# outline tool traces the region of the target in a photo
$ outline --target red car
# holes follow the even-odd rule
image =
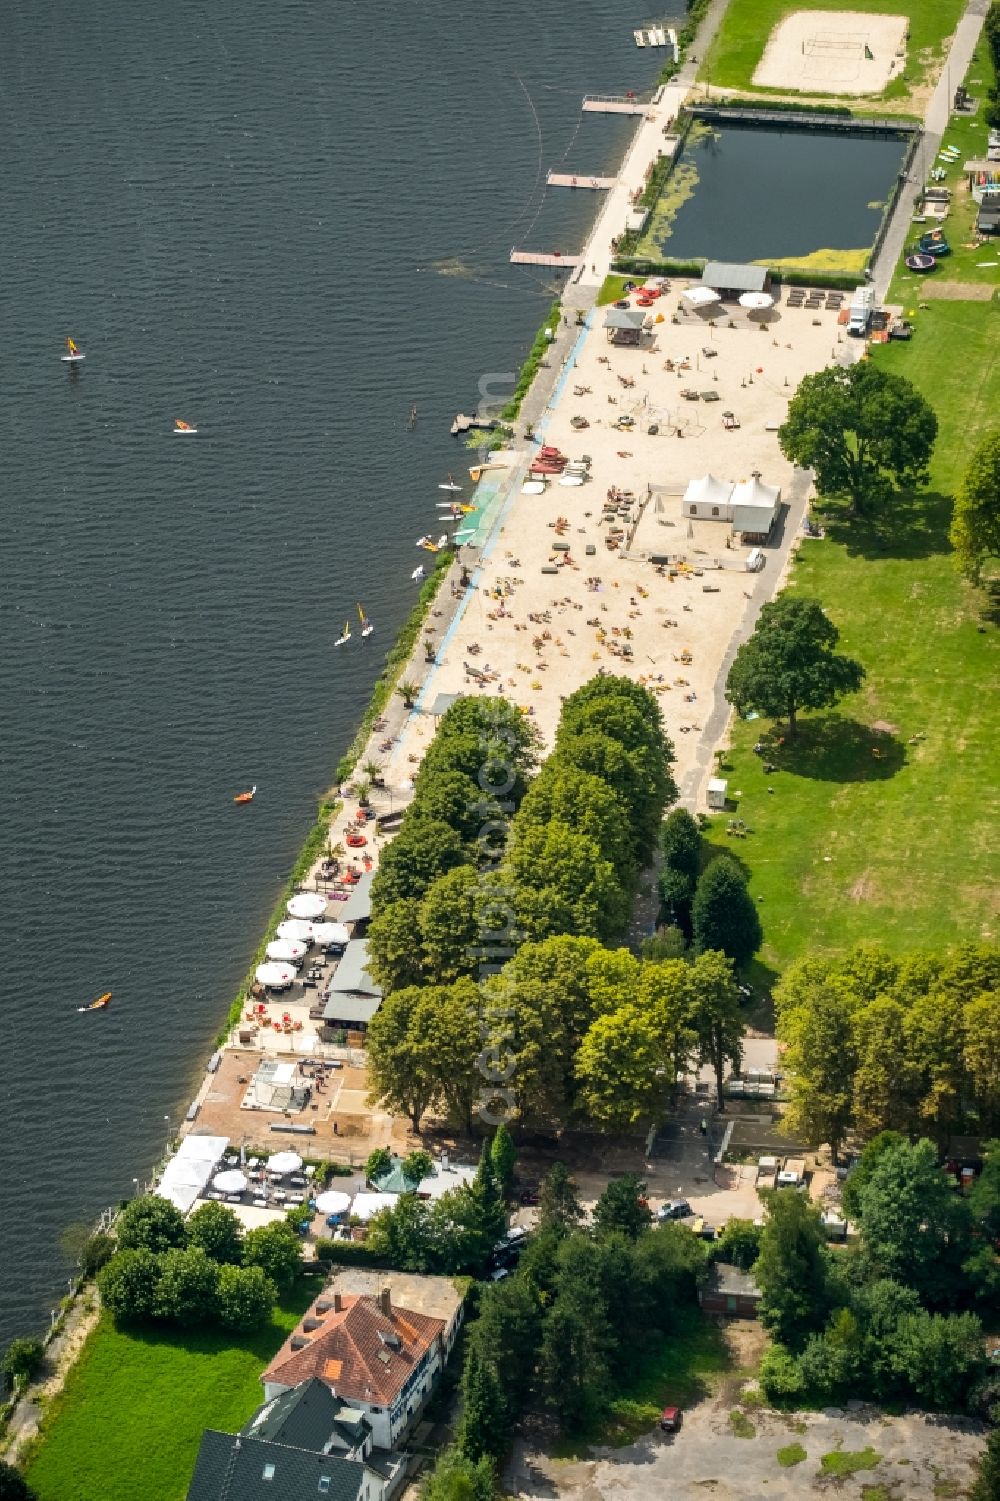
[[[682,1422],[682,1410],[676,1406],[668,1406],[663,1409],[659,1424],[661,1431],[671,1433],[679,1432]]]

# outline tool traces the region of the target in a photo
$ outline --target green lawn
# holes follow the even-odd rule
[[[964,0],[895,0],[890,6],[886,0],[850,0],[849,4],[839,5],[833,0],[731,0],[699,76],[717,87],[753,90],[752,78],[773,28],[787,15],[798,10],[848,10],[881,14],[905,14],[911,19],[906,72],[888,86],[882,99],[904,98],[912,86],[920,83],[944,56],[943,39],[951,35],[964,8]]]
[[[1000,287],[1000,266],[977,264],[1000,261],[997,245],[974,246],[974,236],[978,207],[967,187],[962,168],[966,159],[986,157],[988,128],[984,116],[988,90],[994,80],[988,46],[981,41],[977,55],[970,67],[964,83],[976,104],[975,111],[952,116],[942,144],[955,146],[960,153],[958,164],[924,158],[926,173],[938,168],[947,174],[938,185],[950,189],[952,196],[947,217],[941,224],[952,251],[931,275],[933,279]],[[908,271],[901,259],[889,290],[888,302],[903,304],[907,310],[915,306],[928,279]],[[935,228],[939,221],[928,219],[924,224],[913,224],[913,246],[922,232]]]
[[[183,1501],[205,1427],[236,1431],[262,1402],[260,1373],[307,1307],[311,1294],[305,1292],[279,1309],[267,1330],[241,1340],[218,1331],[184,1333],[152,1330],[142,1335],[118,1332],[107,1318],[101,1322],[72,1369],[64,1389],[45,1415],[41,1439],[27,1467],[27,1480],[44,1501]]]
[[[809,950],[839,950],[864,939],[879,939],[895,950],[948,944],[992,932],[995,879],[991,806],[995,784],[997,641],[994,625],[983,623],[984,598],[964,585],[953,566],[946,538],[953,489],[977,433],[996,423],[1000,402],[1000,310],[994,303],[939,302],[918,313],[912,342],[877,347],[873,358],[914,381],[938,410],[940,429],[928,493],[909,505],[900,500],[893,528],[884,535],[847,517],[838,505],[823,507],[828,537],[802,542],[789,587],[819,600],[842,631],[841,647],[862,661],[869,675],[861,693],[827,713],[803,717],[798,745],[776,747],[762,759],[751,748],[769,729],[768,721],[736,722],[726,776],[750,832],[745,841],[728,838],[725,817],[715,818],[708,837],[746,863],[766,934],[762,962],[777,971]],[[894,736],[879,737],[868,726],[881,719],[899,728]],[[780,768],[765,774],[765,758]]]

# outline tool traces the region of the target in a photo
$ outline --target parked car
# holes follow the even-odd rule
[[[657,1216],[661,1222],[683,1219],[691,1216],[693,1212],[687,1199],[675,1198],[668,1201],[659,1208]]]
[[[662,1432],[675,1433],[680,1430],[683,1419],[682,1409],[676,1406],[667,1406],[662,1411],[659,1426]]]

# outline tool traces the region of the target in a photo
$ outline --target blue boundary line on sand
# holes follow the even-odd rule
[[[480,559],[436,654],[433,666],[422,688],[410,717],[424,711],[441,659],[451,643],[472,596],[478,588],[483,572],[483,566],[490,556],[517,497],[525,474],[530,464],[530,459],[512,472],[512,481],[508,497],[500,509],[481,550]],[[553,408],[561,396],[567,380],[575,366],[582,343],[590,331],[593,309],[587,313],[584,323],[567,357],[562,371],[550,397],[536,432],[543,433]]]

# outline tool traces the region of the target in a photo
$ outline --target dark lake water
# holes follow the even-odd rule
[[[641,10],[602,0],[539,6],[524,0],[486,0],[469,14],[449,5],[245,0],[240,6],[95,0],[9,10],[0,65],[0,161],[5,182],[0,619],[0,889],[5,965],[0,1142],[0,1343],[43,1324],[69,1268],[57,1245],[60,1230],[132,1191],[178,1122],[274,899],[367,698],[382,655],[412,604],[413,541],[433,519],[438,480],[469,461],[447,434],[453,412],[475,401],[480,374],[516,369],[552,296],[550,284],[507,263],[511,244],[578,246],[596,205],[587,193],[541,201],[546,166],[605,172],[628,141],[627,121],[579,121],[582,93],[648,85],[661,59],[631,42]],[[332,651],[342,621],[360,598],[378,627],[368,650]],[[66,334],[88,353],[77,380],[58,362]],[[74,1009],[107,988],[116,994],[110,1012],[83,1017]],[[234,810],[232,794],[253,781],[261,788],[252,809]],[[170,436],[175,416],[199,424],[193,440]],[[416,433],[405,431],[412,401],[421,413]]]
[[[902,163],[907,143],[900,139],[854,136],[810,130],[799,132],[725,125],[693,138],[679,157],[679,170],[691,164],[699,174],[694,195],[681,205],[669,236],[660,242],[665,253],[674,258],[703,257],[737,262],[796,257],[824,249],[858,250],[872,245],[885,203]]]

